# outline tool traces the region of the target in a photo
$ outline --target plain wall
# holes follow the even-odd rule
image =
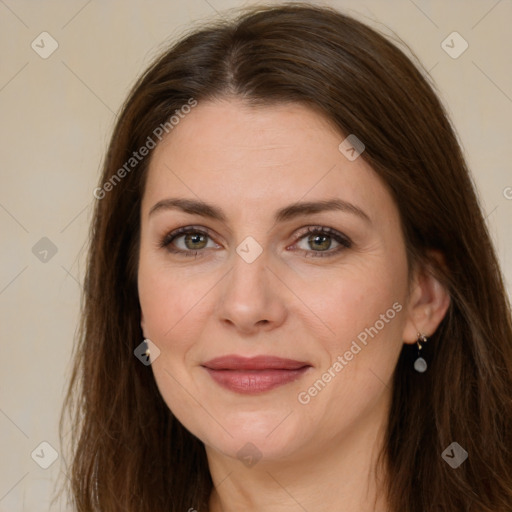
[[[83,1],[56,0],[43,2],[6,0],[0,2],[0,38],[2,51],[0,62],[1,155],[0,222],[1,233],[0,300],[3,356],[0,360],[0,511],[47,511],[57,478],[65,478],[65,466],[60,456],[48,469],[43,469],[32,459],[50,461],[51,450],[40,442],[48,442],[60,454],[57,424],[70,369],[70,359],[79,311],[84,252],[100,168],[115,117],[132,83],[167,43],[182,34],[196,20],[219,17],[224,9],[250,4],[233,0],[141,1]],[[512,2],[491,0],[388,0],[343,0],[323,2],[386,32],[391,29],[411,47],[437,84],[441,99],[449,110],[478,188],[511,294],[512,272],[512,169],[511,115],[512,111],[511,34]],[[440,43],[456,30],[470,45],[456,60],[445,52]],[[50,41],[40,42],[44,30],[58,42],[58,49],[45,60],[30,46],[34,39],[40,52],[50,50]],[[64,501],[50,510],[69,510]]]

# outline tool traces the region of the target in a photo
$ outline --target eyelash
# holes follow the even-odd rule
[[[300,235],[296,243],[300,241],[308,235],[317,234],[322,235],[326,235],[330,237],[341,245],[334,250],[324,251],[307,251],[303,249],[298,249],[306,253],[305,257],[331,257],[352,246],[352,242],[349,238],[333,229],[328,227],[318,226],[309,226],[307,230]],[[183,255],[189,257],[193,256],[197,257],[200,252],[204,252],[204,248],[196,251],[190,250],[174,249],[170,248],[172,242],[181,236],[191,233],[204,235],[212,239],[208,229],[201,229],[191,226],[179,228],[164,236],[159,245],[160,247],[165,249],[172,253]]]

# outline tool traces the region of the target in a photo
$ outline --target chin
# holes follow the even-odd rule
[[[226,416],[223,425],[227,432],[220,428],[210,428],[205,436],[200,433],[195,434],[209,447],[230,457],[244,461],[248,459],[256,460],[260,462],[284,460],[291,457],[301,450],[308,436],[304,428],[304,421],[294,412],[283,414],[283,410],[264,411],[260,410],[249,413],[233,413]]]

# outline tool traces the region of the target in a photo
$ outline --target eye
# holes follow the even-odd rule
[[[311,226],[301,233],[299,240],[295,245],[305,242],[308,247],[299,247],[299,249],[305,253],[305,257],[323,257],[332,256],[347,248],[351,248],[352,243],[350,239],[341,233],[331,228],[319,226]],[[219,248],[220,246],[214,243],[208,230],[204,229],[200,229],[193,226],[188,226],[177,229],[164,236],[159,245],[163,248],[166,248],[169,252],[186,256],[193,256],[197,257],[199,253],[208,248]],[[339,245],[333,250],[331,249],[333,242]],[[209,240],[213,245],[208,246]]]
[[[160,247],[165,248],[170,252],[175,253],[182,254],[186,256],[197,256],[200,251],[207,248],[212,248],[212,246],[208,246],[208,240],[211,237],[207,231],[190,226],[186,227],[180,228],[164,236],[160,243]],[[214,244],[213,248],[218,248],[218,244]]]
[[[339,253],[343,250],[352,246],[352,243],[350,239],[341,233],[331,228],[319,226],[312,226],[307,228],[306,232],[302,234],[298,243],[306,242],[307,247],[301,247],[300,249],[305,252],[305,257],[324,257],[333,256]],[[330,250],[333,242],[339,245],[333,250]]]

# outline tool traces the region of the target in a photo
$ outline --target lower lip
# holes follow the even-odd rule
[[[246,394],[254,394],[268,391],[296,380],[303,376],[310,366],[306,366],[299,369],[293,370],[276,369],[258,370],[214,370],[209,368],[205,368],[213,379],[221,386],[235,392]]]

